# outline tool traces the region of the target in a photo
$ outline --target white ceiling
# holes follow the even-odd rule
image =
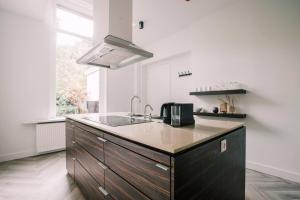
[[[139,45],[145,45],[151,43],[167,36],[178,31],[194,22],[196,20],[216,11],[217,10],[232,3],[237,0],[192,0],[188,2],[184,0],[133,0],[133,17],[135,23],[141,20],[145,21],[145,30],[139,30],[136,26],[134,29],[134,41]]]
[[[29,17],[35,18],[36,19],[43,20],[45,16],[46,11],[48,2],[48,0],[0,0],[0,8],[7,11],[22,15]]]
[[[82,12],[87,15],[91,15],[92,10],[92,6],[91,5],[93,1],[94,0],[0,0],[0,8],[7,11],[33,18],[40,20],[44,20],[47,12],[47,6],[54,2],[60,3],[63,5],[69,4],[72,9],[79,11],[80,8]]]
[[[176,32],[189,25],[194,21],[211,13],[238,0],[192,0],[188,2],[184,0],[133,0],[133,19],[135,24],[140,20],[145,21],[145,30],[139,30],[138,27],[134,27],[133,34],[134,41],[139,45],[146,45],[166,37],[171,34]],[[44,19],[48,3],[55,0],[0,0],[0,8],[12,12],[38,19]],[[81,1],[80,5],[87,5],[87,3],[92,4],[93,0],[57,0],[60,1],[77,2]]]

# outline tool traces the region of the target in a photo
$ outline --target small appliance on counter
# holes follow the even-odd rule
[[[160,115],[163,120],[163,122],[167,124],[171,124],[171,106],[175,104],[174,102],[169,102],[171,103],[165,103],[161,106],[161,110]]]
[[[195,122],[193,114],[193,104],[191,103],[175,103],[175,104],[171,106],[171,125],[174,127],[181,127],[183,126],[195,124]]]

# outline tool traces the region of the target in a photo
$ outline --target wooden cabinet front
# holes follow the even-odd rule
[[[98,136],[94,134],[80,128],[77,127],[76,126],[74,130],[75,134],[75,138],[76,142],[88,152],[92,155],[99,160],[103,162],[104,160],[104,151],[103,147],[104,143],[103,134],[102,136],[100,135]]]
[[[104,138],[108,140],[113,143],[123,147],[138,154],[142,155],[153,160],[163,164],[163,165],[170,166],[170,155],[165,154],[148,148],[134,143],[120,138],[114,136],[106,133],[104,133]]]
[[[200,200],[204,199],[217,200],[221,199],[224,200],[245,200],[245,128],[241,128],[221,137],[216,139],[184,153],[179,155],[172,159],[172,199],[181,200]],[[226,148],[221,149],[221,145],[226,141]]]
[[[85,197],[89,200],[105,200],[105,196],[101,191],[102,188],[101,187],[94,179],[78,161],[76,161],[75,164],[75,180],[77,184],[80,188]]]
[[[105,188],[106,190],[109,194],[111,198],[111,199],[118,200],[151,200],[128,183],[113,172],[111,170],[107,169],[105,173]]]
[[[74,172],[75,162],[74,164],[75,159],[74,142],[75,144],[74,137],[74,130],[73,126],[70,121],[69,123],[67,120],[66,125],[66,168],[68,172],[68,173],[74,180]]]
[[[106,166],[99,161],[91,155],[79,145],[77,145],[76,150],[76,155],[77,159],[82,165],[94,178],[100,185],[104,187],[104,175],[106,167]]]
[[[111,142],[107,141],[105,144],[105,164],[110,168],[117,174],[126,180],[136,188],[145,194],[149,197],[154,200],[166,200],[170,199],[170,168],[159,163],[126,149]]]

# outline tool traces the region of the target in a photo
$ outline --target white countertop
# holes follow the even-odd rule
[[[153,122],[138,124],[114,127],[109,126],[84,119],[83,118],[88,116],[103,115],[105,114],[82,114],[78,115],[70,115],[66,117],[93,127],[113,134],[148,146],[173,154],[189,148],[196,145],[221,135],[227,133],[244,125],[243,123],[230,121],[213,120],[203,119],[195,117],[196,122],[195,126],[188,126],[177,128],[175,128],[169,125],[162,123],[161,120],[153,120]],[[105,115],[116,115],[124,116],[127,114],[121,113],[109,113]]]

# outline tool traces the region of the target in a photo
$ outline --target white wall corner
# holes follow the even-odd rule
[[[142,64],[140,63],[136,63],[134,67],[134,95],[136,95],[140,97],[142,102],[141,104],[138,104],[137,109],[136,107],[138,113],[141,113],[143,108],[143,104],[145,104],[146,103],[144,97],[143,99],[142,88],[142,75],[141,77],[142,69]]]
[[[107,111],[107,79],[107,69],[101,68],[99,68],[99,85],[100,83],[99,90],[99,112],[102,113],[106,113]]]

